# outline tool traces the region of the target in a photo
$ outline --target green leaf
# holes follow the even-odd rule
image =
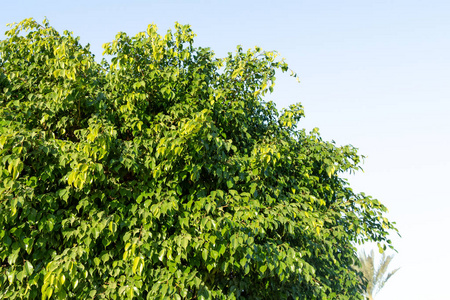
[[[265,272],[267,269],[267,265],[261,265],[259,269],[261,273],[265,273]]]
[[[159,260],[162,261],[163,261],[164,257],[165,257],[166,249],[162,249],[159,254],[158,257]]]
[[[241,259],[240,262],[239,262],[242,267],[244,267],[246,265],[247,261],[247,260],[245,257]]]
[[[15,277],[15,273],[16,275],[15,271],[8,271],[7,274],[7,278],[10,285],[12,285],[14,281]]]
[[[161,287],[160,295],[163,296],[165,296],[167,292],[168,288],[168,284],[162,284]]]
[[[57,293],[58,300],[59,299],[67,299],[67,295],[65,290],[64,289],[60,289]]]
[[[9,265],[13,265],[15,264],[18,257],[20,251],[20,247],[18,243],[16,241],[14,244],[13,242],[11,249],[11,253],[8,257],[8,263]]]
[[[227,182],[227,186],[230,190],[233,186],[233,184],[232,180],[228,180]]]
[[[114,222],[110,221],[109,223],[109,227],[108,227],[111,233],[115,233],[117,230],[117,226]]]
[[[28,261],[25,261],[24,268],[26,272],[27,275],[29,276],[33,274],[34,268],[32,264]]]
[[[125,233],[123,237],[123,241],[126,242],[130,239],[131,235],[131,234],[132,233],[128,232],[126,233]]]
[[[256,183],[252,183],[250,186],[250,194],[253,195],[254,195],[254,194],[256,190],[257,185]]]
[[[183,236],[181,240],[181,246],[184,248],[182,249],[186,249],[188,245],[190,240],[190,236]]]
[[[122,285],[119,289],[118,291],[119,295],[121,295],[126,291],[124,290],[128,287],[126,285]]]
[[[95,257],[94,260],[95,265],[98,266],[99,266],[101,262],[99,258]]]
[[[53,288],[51,287],[49,287],[45,290],[44,295],[49,299],[50,299],[53,293]]]
[[[135,257],[133,260],[132,271],[135,275],[136,274],[137,268],[139,264],[140,260],[140,258],[139,257]]]

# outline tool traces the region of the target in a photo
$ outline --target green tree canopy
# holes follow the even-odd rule
[[[87,46],[82,46],[70,31],[59,33],[45,21],[41,24],[28,19],[11,26],[0,46],[0,298],[153,299],[288,299],[361,298],[364,291],[352,266],[357,259],[355,245],[369,241],[392,247],[386,237],[395,226],[384,217],[385,206],[371,197],[353,192],[341,174],[359,169],[360,157],[353,146],[339,146],[322,140],[317,130],[308,133],[296,127],[304,112],[300,104],[278,111],[273,103],[262,100],[274,87],[276,70],[288,71],[288,65],[273,52],[265,52],[258,48],[246,51],[239,47],[225,58],[216,58],[209,48],[194,47],[191,27],[175,24],[175,29],[162,36],[154,25],[133,37],[120,32],[113,41],[104,45],[104,53],[112,58],[98,63]]]

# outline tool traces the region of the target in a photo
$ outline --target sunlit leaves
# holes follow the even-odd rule
[[[132,38],[121,31],[111,43],[104,44],[104,54],[110,55],[110,61],[96,62],[88,47],[83,47],[70,32],[59,33],[45,21],[42,25],[30,19],[11,26],[0,46],[0,254],[3,264],[0,276],[1,298],[58,299],[74,298],[139,299],[210,299],[267,298],[289,299],[359,298],[362,292],[356,273],[350,268],[356,257],[354,244],[377,240],[381,247],[391,246],[386,234],[395,227],[383,216],[387,208],[367,195],[354,193],[340,174],[358,170],[361,158],[354,147],[337,145],[322,140],[316,128],[310,134],[297,129],[304,114],[300,103],[278,112],[273,102],[265,102],[263,97],[274,90],[276,70],[289,71],[288,65],[274,52],[265,52],[257,47],[244,52],[241,46],[224,58],[216,58],[210,49],[193,47],[194,34],[189,26],[177,24],[162,37],[154,24]]]

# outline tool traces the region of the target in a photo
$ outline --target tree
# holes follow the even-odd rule
[[[362,276],[365,286],[365,291],[366,295],[370,300],[374,299],[373,296],[377,293],[383,288],[385,284],[399,269],[399,268],[387,273],[389,265],[393,258],[393,256],[386,256],[386,253],[384,251],[379,263],[378,267],[375,266],[374,255],[373,249],[368,256],[365,252],[361,253],[359,257],[360,266],[355,267],[357,271],[361,272]]]
[[[216,58],[209,48],[193,47],[194,35],[189,26],[175,25],[175,30],[161,36],[154,25],[133,37],[119,32],[113,42],[104,45],[104,52],[112,60],[97,62],[87,46],[82,46],[70,31],[59,33],[45,20],[42,25],[30,18],[12,26],[0,46],[1,85],[0,90],[0,220],[1,298],[26,298],[187,299],[287,299],[362,298],[363,291],[356,272],[350,268],[357,258],[355,245],[368,241],[378,242],[383,248],[392,247],[386,237],[396,227],[384,217],[386,207],[371,197],[353,192],[341,174],[359,169],[360,157],[353,146],[339,146],[321,139],[317,129],[309,133],[297,128],[304,109],[298,104],[280,111],[263,97],[274,88],[276,70],[288,71],[288,65],[274,53],[257,49],[245,51],[240,47],[225,58]]]

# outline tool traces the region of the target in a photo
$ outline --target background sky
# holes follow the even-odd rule
[[[177,21],[183,24],[190,24],[197,35],[196,45],[212,48],[218,56],[224,56],[238,45],[243,45],[244,49],[259,46],[266,50],[277,50],[300,76],[301,84],[287,75],[278,76],[274,93],[266,98],[276,101],[278,109],[300,101],[305,107],[306,117],[299,125],[309,130],[317,126],[325,140],[336,140],[338,145],[353,144],[367,157],[363,166],[365,172],[349,177],[354,189],[376,197],[390,209],[389,219],[396,222],[402,238],[392,234],[392,240],[397,250],[392,268],[401,267],[377,296],[376,300],[421,299],[450,299],[447,286],[450,276],[449,235],[450,123],[450,1],[355,0],[277,1],[196,1],[112,1],[25,1],[2,1],[0,13],[0,39],[4,38],[6,23],[17,22],[32,17],[41,23],[45,15],[50,20],[50,24],[60,31],[68,29],[81,38],[82,44],[90,43],[92,50],[100,61],[103,43],[112,41],[117,32],[123,31],[131,35],[146,30],[148,24],[155,22],[163,33]]]

